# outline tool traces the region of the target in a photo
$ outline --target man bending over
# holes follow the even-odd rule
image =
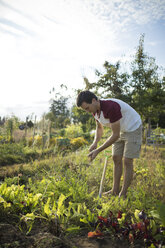
[[[94,140],[92,144],[89,149],[90,153],[89,154],[91,161],[102,151],[112,145],[112,156],[114,164],[113,177],[113,186],[111,190],[105,193],[106,194],[110,193],[110,194],[122,196],[126,197],[127,190],[131,183],[133,175],[133,159],[139,157],[140,153],[142,138],[142,122],[139,114],[129,105],[121,100],[112,98],[108,99],[100,99],[93,93],[89,91],[83,91],[78,94],[77,100],[77,106],[80,107],[86,111],[92,113],[96,121],[96,131]],[[101,138],[103,133],[103,126],[107,126],[112,129],[112,134],[101,146],[97,147],[97,145]],[[120,192],[120,181],[122,173],[123,167],[124,163],[124,171],[123,184]]]

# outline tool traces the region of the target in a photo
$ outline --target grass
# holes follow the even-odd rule
[[[99,187],[104,164],[105,155],[103,151],[91,164],[87,156],[88,152],[87,149],[81,149],[74,152],[66,153],[65,156],[59,153],[46,159],[36,160],[29,163],[9,166],[4,166],[0,168],[0,177],[2,181],[0,193],[2,198],[0,202],[0,211],[1,209],[0,221],[17,216],[16,224],[22,229],[22,222],[25,227],[22,231],[28,233],[34,228],[37,219],[50,224],[57,214],[60,228],[65,234],[72,233],[86,233],[93,228],[92,223],[96,222],[98,216],[108,216],[111,210],[116,216],[119,210],[126,214],[129,221],[134,217],[136,210],[144,210],[149,217],[153,211],[157,211],[159,204],[165,204],[165,187],[164,148],[154,150],[152,147],[147,147],[147,152],[143,146],[140,159],[135,160],[134,167],[134,179],[128,191],[128,195],[127,199],[119,198],[116,196],[98,198]],[[108,158],[108,166],[104,183],[104,190],[107,191],[112,187],[113,177],[113,166],[112,157]],[[159,217],[155,222],[159,225],[163,225]]]

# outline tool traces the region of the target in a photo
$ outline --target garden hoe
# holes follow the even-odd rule
[[[106,170],[108,162],[108,157],[106,157],[105,160],[103,171],[101,180],[100,185],[99,194],[99,198],[103,197],[102,196],[103,183],[104,181]]]

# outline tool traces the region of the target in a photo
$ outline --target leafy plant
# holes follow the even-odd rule
[[[87,145],[89,143],[82,137],[76,137],[78,138],[71,139],[71,141],[70,142],[74,149],[77,149],[84,145]]]

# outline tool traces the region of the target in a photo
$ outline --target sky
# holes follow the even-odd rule
[[[39,120],[43,114],[49,111],[51,95],[50,90],[54,87],[57,93],[61,84],[65,84],[69,89],[62,94],[70,95],[73,102],[76,100],[74,89],[84,89],[83,76],[87,77],[91,82],[95,80],[95,69],[101,70],[106,59],[110,64],[119,61],[127,61],[131,60],[139,41],[140,35],[144,33],[145,37],[144,47],[146,52],[152,57],[156,57],[156,63],[165,68],[165,0],[27,0],[0,0],[0,117],[14,115],[23,120],[28,116],[36,116]]]

